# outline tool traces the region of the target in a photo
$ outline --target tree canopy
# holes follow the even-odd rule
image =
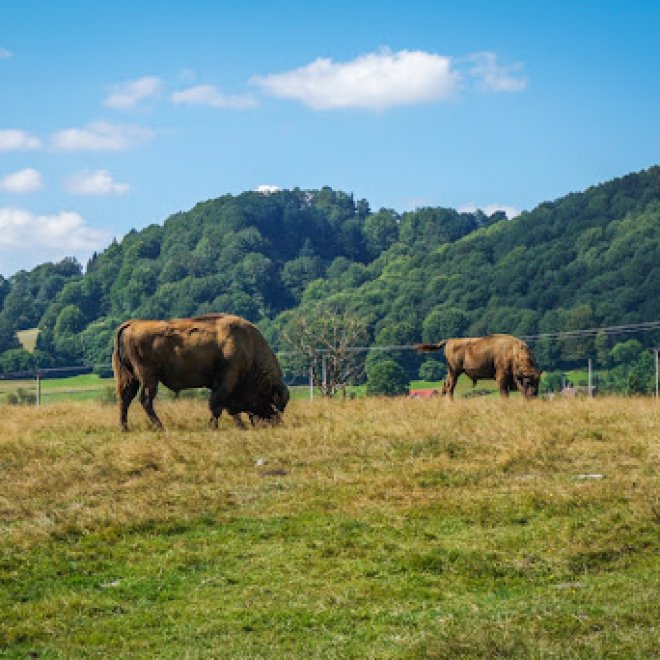
[[[367,201],[327,187],[317,190],[284,190],[267,194],[251,192],[209,200],[139,231],[133,230],[91,258],[85,270],[73,258],[0,278],[0,352],[16,350],[15,331],[39,326],[38,355],[56,364],[109,364],[113,329],[128,317],[165,318],[221,311],[243,315],[259,325],[279,351],[285,348],[280,332],[292,314],[306,319],[320,303],[334,309],[348,309],[364,330],[365,345],[401,345],[459,335],[481,335],[500,331],[525,336],[660,320],[660,167],[655,167],[543,204],[508,221],[504,213],[462,213],[448,208],[424,208],[399,214],[392,209],[371,210]],[[552,341],[540,340],[532,346],[545,370],[557,369],[590,353],[614,364],[610,349],[625,338],[607,336]],[[411,351],[390,354],[410,375],[417,374],[423,360]],[[645,336],[645,342],[660,342],[658,334]]]

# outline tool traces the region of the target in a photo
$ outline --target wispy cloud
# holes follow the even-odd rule
[[[38,149],[41,145],[40,140],[34,136],[22,130],[13,129],[0,130],[0,151],[25,150]]]
[[[130,109],[135,107],[147,99],[152,98],[158,95],[162,87],[162,82],[160,78],[155,76],[146,76],[135,80],[118,84],[112,87],[110,95],[105,99],[104,104],[108,107],[119,109]]]
[[[457,90],[459,75],[453,68],[451,58],[432,53],[406,50],[394,53],[386,50],[381,52],[365,54],[349,62],[336,62],[327,58],[320,58],[306,66],[282,73],[253,78],[252,82],[273,96],[297,100],[312,108],[320,110],[346,108],[384,109],[389,107],[441,100],[451,98]]]
[[[42,176],[37,170],[30,168],[26,168],[10,174],[0,180],[0,191],[16,193],[31,193],[41,188],[42,184]]]
[[[70,178],[65,183],[65,189],[72,194],[85,195],[96,195],[100,196],[111,195],[121,195],[125,194],[129,191],[130,187],[128,183],[124,183],[116,182],[109,171],[105,170],[99,170],[91,172],[86,171],[77,173]]]
[[[106,232],[89,227],[83,217],[76,212],[66,211],[51,215],[37,215],[23,209],[11,208],[0,208],[0,250],[19,250],[28,251],[49,248],[54,254],[64,251],[89,251],[101,247],[109,239]]]
[[[488,216],[489,216],[498,211],[506,212],[507,218],[512,219],[520,214],[519,210],[509,205],[495,204],[490,204],[483,206],[479,206],[471,202],[458,207],[457,211],[464,213],[473,213],[480,210]]]
[[[226,95],[218,87],[211,85],[196,85],[180,91],[173,93],[171,99],[175,105],[192,105],[205,106],[215,108],[238,109],[248,109],[256,107],[257,103],[255,99],[249,96],[233,95]]]
[[[521,92],[526,88],[528,81],[527,77],[518,74],[524,66],[520,63],[516,63],[509,65],[501,65],[498,61],[498,56],[492,52],[485,51],[469,55],[467,59],[472,65],[469,72],[478,82],[480,89],[491,92]]]
[[[71,128],[60,131],[54,134],[52,140],[53,147],[57,150],[73,151],[84,150],[109,151],[123,151],[137,144],[153,138],[153,131],[137,125],[116,125],[105,122],[94,122],[82,128]]]
[[[13,53],[9,50],[5,48],[1,47],[0,48],[0,60],[3,59],[8,59],[12,57]]]

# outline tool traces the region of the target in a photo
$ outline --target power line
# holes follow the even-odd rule
[[[559,331],[552,333],[543,333],[535,335],[526,335],[521,337],[522,339],[535,340],[546,338],[580,337],[595,336],[599,334],[612,335],[627,334],[660,329],[660,321],[653,321],[639,323],[578,330]]]
[[[651,321],[631,324],[626,324],[578,330],[570,330],[536,334],[537,335],[523,335],[519,338],[530,341],[537,341],[543,339],[553,339],[594,337],[600,334],[611,336],[621,335],[660,330],[660,321]],[[404,345],[386,345],[356,346],[344,348],[344,352],[392,351],[397,350],[416,350],[416,344],[406,344]],[[323,348],[311,349],[309,353],[315,355],[333,352],[333,349]],[[305,355],[304,351],[282,351],[277,354],[283,356],[290,355]]]

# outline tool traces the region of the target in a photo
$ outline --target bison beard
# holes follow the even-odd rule
[[[481,379],[496,379],[501,396],[508,396],[510,391],[515,388],[527,399],[537,396],[541,372],[536,368],[532,352],[524,341],[510,335],[497,334],[485,337],[471,338],[455,338],[444,340],[436,344],[418,344],[414,347],[420,352],[429,352],[444,349],[448,372],[441,392],[453,397],[457,380],[462,372],[472,379],[474,385]]]
[[[206,387],[211,390],[209,405],[211,412],[211,425],[216,427],[223,409],[228,411],[239,427],[244,428],[241,413],[247,413],[253,426],[259,420],[277,422],[289,401],[289,391],[282,379],[282,372],[275,356],[258,329],[247,320],[231,315],[216,314],[187,319],[176,319],[168,321],[133,320],[123,323],[116,332],[113,356],[113,364],[120,407],[120,423],[123,430],[128,430],[127,419],[128,409],[139,390],[141,404],[155,428],[163,429],[162,423],[152,406],[160,382],[176,393],[184,389]]]

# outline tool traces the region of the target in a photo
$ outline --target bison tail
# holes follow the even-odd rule
[[[136,378],[131,365],[124,355],[122,335],[129,323],[125,321],[118,329],[115,336],[113,353],[112,358],[112,364],[116,382],[116,387],[117,395],[121,398],[122,393],[129,383]]]
[[[437,351],[443,348],[447,342],[447,340],[444,340],[438,343],[427,343],[415,344],[414,347],[418,352],[432,352]]]

